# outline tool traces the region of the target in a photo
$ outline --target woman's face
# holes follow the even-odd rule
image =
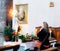
[[[25,15],[23,14],[25,13],[20,13],[20,18],[23,19]]]
[[[25,17],[25,12],[22,6],[20,9],[19,7],[19,16],[22,21]]]

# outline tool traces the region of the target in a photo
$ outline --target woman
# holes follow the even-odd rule
[[[37,46],[39,49],[39,50],[43,50],[49,48],[49,35],[48,24],[45,22],[44,21],[42,27],[40,31],[37,35],[38,39]]]

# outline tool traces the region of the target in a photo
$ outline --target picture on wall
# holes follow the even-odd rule
[[[50,2],[50,7],[54,7],[54,2]]]
[[[18,4],[20,5],[16,5],[15,4],[17,13],[15,17],[17,17],[17,22],[20,24],[27,24],[28,22],[28,4]]]

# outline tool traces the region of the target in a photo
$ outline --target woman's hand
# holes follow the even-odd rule
[[[41,43],[38,39],[35,43],[37,48],[40,48],[42,43],[42,41]]]

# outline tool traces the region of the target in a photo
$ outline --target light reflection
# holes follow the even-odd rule
[[[12,7],[10,8],[8,8],[8,15],[9,19],[12,19],[13,15],[13,11]]]

